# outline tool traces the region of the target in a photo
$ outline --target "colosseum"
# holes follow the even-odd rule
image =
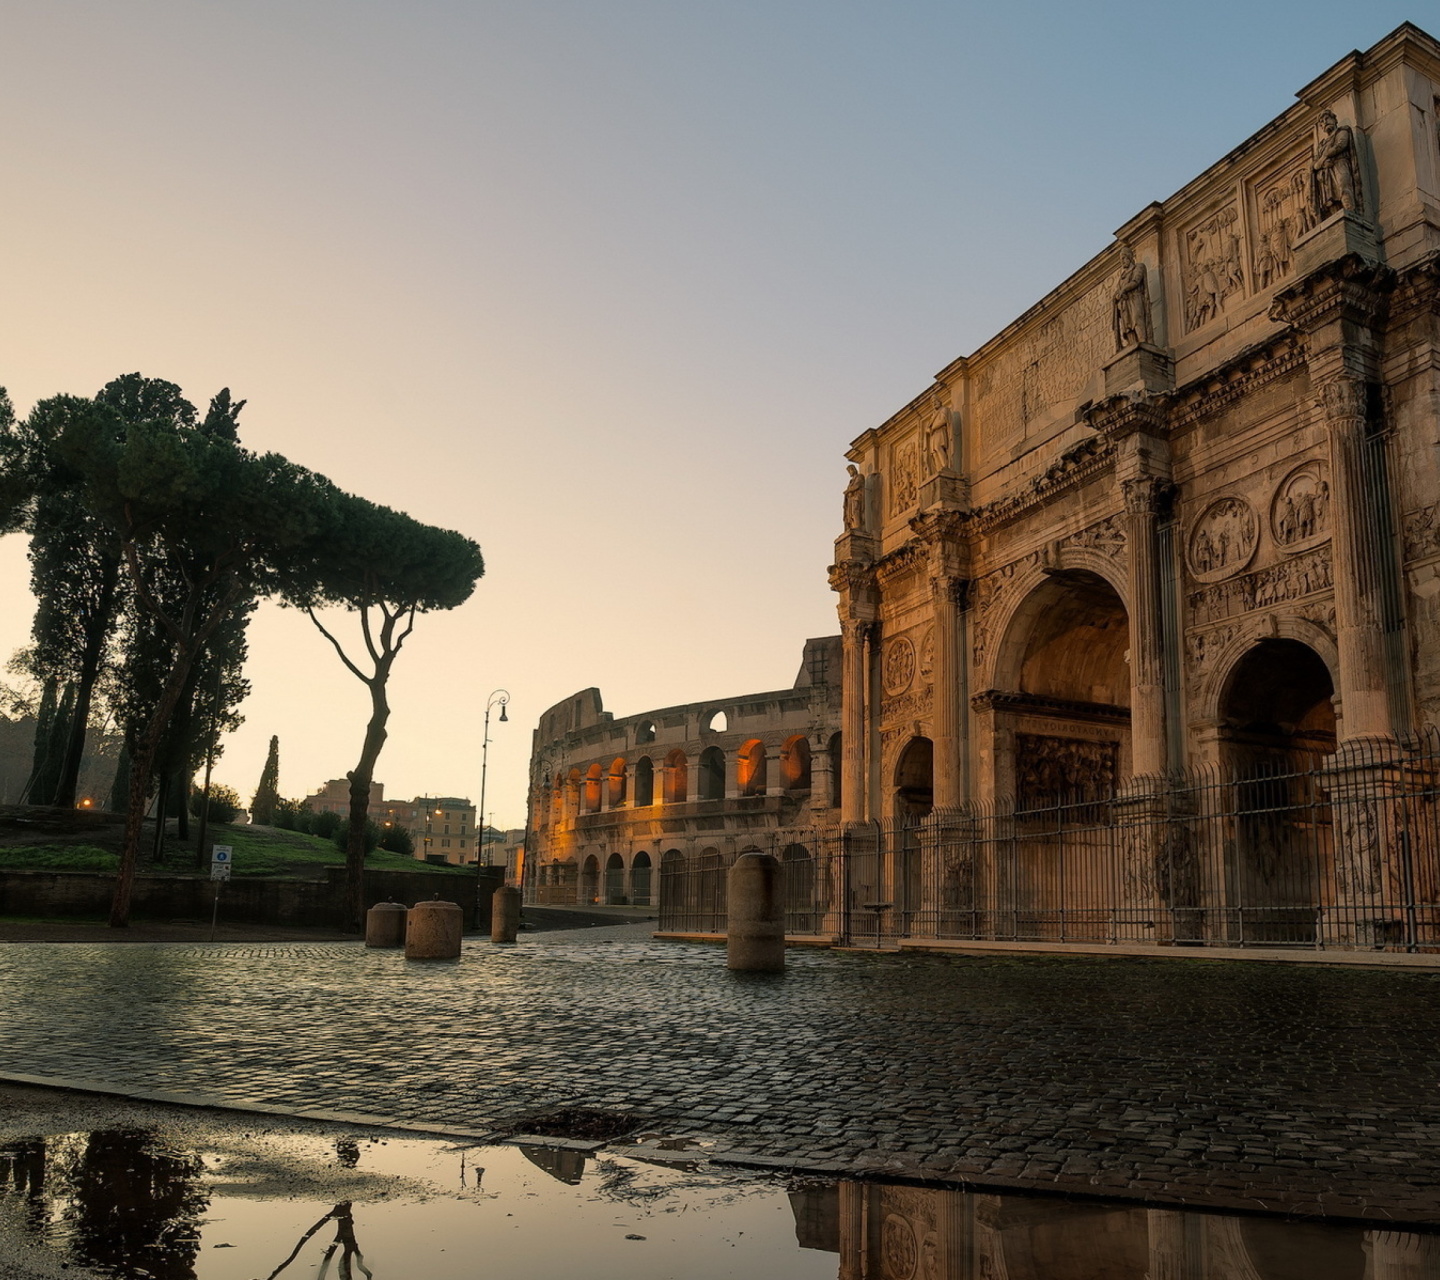
[[[805,918],[811,900],[817,854],[840,817],[838,636],[807,641],[793,687],[652,710],[620,719],[605,711],[599,689],[589,688],[558,702],[541,716],[532,749],[530,818],[533,871],[527,878],[527,897],[540,904],[605,903],[664,906],[667,927],[712,932],[723,909],[725,871],[739,853],[758,849],[783,858],[796,907],[791,933],[816,933],[823,922]]]

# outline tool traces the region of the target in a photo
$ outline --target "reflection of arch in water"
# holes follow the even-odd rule
[[[1230,778],[1231,838],[1227,843],[1226,890],[1229,933],[1240,940],[1277,943],[1309,943],[1315,940],[1316,912],[1328,898],[1334,859],[1329,807],[1314,772],[1336,747],[1336,723],[1331,672],[1319,654],[1296,639],[1269,637],[1241,652],[1228,671],[1220,695],[1222,761]]]

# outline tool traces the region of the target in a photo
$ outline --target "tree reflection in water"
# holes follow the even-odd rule
[[[27,1198],[26,1226],[37,1233],[53,1232],[56,1217],[68,1238],[69,1250],[77,1262],[123,1274],[149,1275],[156,1280],[193,1280],[200,1241],[200,1224],[210,1198],[197,1186],[204,1167],[199,1157],[170,1147],[150,1130],[101,1130],[49,1140],[33,1139],[10,1145],[0,1155],[0,1189]]]
[[[323,1253],[315,1280],[323,1280],[330,1275],[331,1262],[336,1263],[336,1280],[353,1280],[357,1270],[368,1280],[372,1280],[372,1272],[366,1267],[356,1239],[351,1201],[345,1201],[338,1204],[303,1234],[290,1254],[266,1279],[274,1280],[296,1260],[306,1244],[330,1222],[336,1222],[336,1236]]]

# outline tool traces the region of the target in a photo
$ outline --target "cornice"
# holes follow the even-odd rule
[[[1392,269],[1370,261],[1356,253],[1350,253],[1329,263],[1275,294],[1269,312],[1270,319],[1308,333],[1334,321],[1347,321],[1368,327],[1376,324],[1383,315],[1388,297],[1395,284],[1396,274]]]
[[[1024,490],[975,509],[970,513],[967,531],[973,535],[982,535],[1020,517],[1033,508],[1051,500],[1060,493],[1093,479],[1113,466],[1116,451],[1114,441],[1097,435],[1085,439],[1070,447],[1042,474],[1034,478]]]
[[[1305,366],[1305,346],[1297,333],[1289,332],[1248,349],[1223,365],[1179,389],[1169,397],[1169,428],[1172,433],[1186,429],[1231,407],[1248,394]]]

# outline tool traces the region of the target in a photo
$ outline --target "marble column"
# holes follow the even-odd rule
[[[842,622],[842,823],[863,822],[866,817],[866,795],[867,789],[865,744],[867,735],[868,639],[871,624],[857,619],[847,619]]]
[[[931,577],[934,623],[933,692],[934,738],[933,800],[936,810],[956,809],[964,801],[964,791],[961,766],[961,711],[962,699],[957,597],[964,586],[963,580],[944,573]]]
[[[1332,566],[1340,672],[1341,738],[1390,737],[1394,735],[1384,657],[1379,554],[1367,514],[1381,495],[1371,492],[1365,481],[1363,455],[1367,431],[1367,384],[1343,372],[1322,382],[1319,389],[1329,439],[1331,471]]]
[[[1128,617],[1130,654],[1132,774],[1139,776],[1163,774],[1167,763],[1162,619],[1157,527],[1159,506],[1169,483],[1154,476],[1139,476],[1123,482],[1130,604]]]

